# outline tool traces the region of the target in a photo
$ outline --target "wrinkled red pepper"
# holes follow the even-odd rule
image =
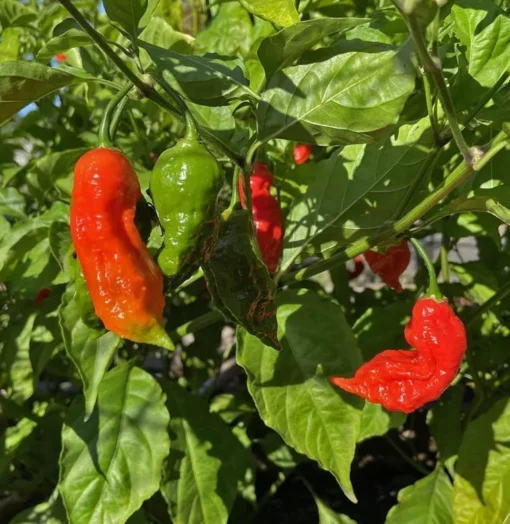
[[[312,150],[312,146],[307,144],[299,144],[294,147],[293,154],[295,162],[298,165],[306,163],[309,159]]]
[[[252,195],[252,205],[253,219],[256,231],[256,235],[261,254],[270,272],[274,272],[278,269],[279,261],[283,247],[283,221],[280,206],[278,200],[270,194],[270,190],[273,180],[273,176],[266,165],[260,162],[256,162],[253,166],[253,173],[250,177],[250,184]],[[245,208],[245,197],[242,183],[240,177],[239,182],[239,189],[241,204]]]
[[[410,251],[407,241],[403,240],[399,245],[389,247],[385,253],[381,253],[371,250],[365,252],[364,255],[367,263],[374,273],[380,277],[386,284],[398,292],[402,292],[402,286],[399,281],[400,276],[408,267],[410,260]]]
[[[413,309],[411,319],[404,330],[405,340],[415,349],[407,350],[385,350],[361,366],[352,378],[330,377],[331,383],[349,392],[362,397],[371,402],[380,404],[389,410],[409,413],[438,398],[450,384],[455,377],[464,355],[467,345],[466,333],[463,323],[455,314],[446,300],[429,297],[418,300]]]
[[[47,288],[44,288],[39,291],[34,300],[34,305],[38,305],[45,300],[51,295],[51,289]]]

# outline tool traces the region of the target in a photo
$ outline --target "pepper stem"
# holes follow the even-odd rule
[[[132,87],[132,83],[128,83],[121,89],[118,92],[109,102],[101,121],[98,133],[99,146],[108,148],[112,147],[112,144],[110,134],[110,123],[115,109],[119,103],[127,94]]]
[[[436,275],[433,264],[426,252],[420,243],[414,238],[410,238],[410,242],[412,243],[416,250],[424,262],[428,272],[429,278],[429,286],[426,295],[427,296],[433,297],[439,300],[443,298],[443,296],[439,289]]]
[[[230,203],[228,209],[232,210],[236,203],[240,201],[239,188],[240,172],[240,168],[237,166],[235,166],[233,175],[232,188],[232,193]],[[246,193],[246,189],[244,192]]]

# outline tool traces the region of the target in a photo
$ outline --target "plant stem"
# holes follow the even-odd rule
[[[434,137],[435,144],[438,145],[440,144],[440,136],[433,105],[432,98],[432,93],[429,78],[427,74],[423,74],[423,82],[425,91],[425,95],[427,110],[428,114]]]
[[[476,320],[482,315],[491,309],[507,296],[510,294],[510,281],[507,281],[492,297],[481,305],[470,317],[466,323],[466,327],[468,328],[473,325]]]
[[[441,245],[440,256],[441,271],[444,283],[449,283],[450,279],[450,270],[449,266],[448,257],[450,243],[450,239],[445,233],[445,228],[443,228],[443,236]]]
[[[245,201],[245,206],[249,213],[251,218],[253,218],[252,207],[252,199],[250,179],[253,169],[253,160],[257,150],[261,146],[261,142],[256,140],[250,147],[247,152],[243,170],[243,181]]]
[[[386,440],[393,448],[399,455],[402,458],[410,465],[420,473],[424,475],[427,475],[431,472],[411,458],[394,442],[392,438],[385,434],[384,436]]]
[[[119,123],[126,104],[128,100],[127,95],[121,99],[116,108],[111,120],[109,131],[111,140],[114,141]]]
[[[109,102],[104,113],[99,127],[98,136],[99,147],[112,147],[110,132],[110,124],[112,120],[112,115],[115,109],[121,101],[127,94],[132,87],[132,83],[128,83],[121,89],[118,92]]]
[[[239,202],[240,198],[239,189],[239,178],[240,170],[239,166],[235,166],[233,175],[232,184],[232,192],[230,204],[228,210],[232,210],[235,204]]]
[[[444,181],[442,185],[411,210],[393,224],[372,237],[367,237],[359,240],[344,251],[326,260],[317,262],[306,268],[287,273],[281,277],[282,284],[287,284],[293,281],[301,281],[334,267],[360,254],[374,246],[404,233],[419,219],[427,213],[476,170],[483,168],[499,151],[508,146],[508,141],[504,132],[499,132],[488,151],[472,166],[462,162]]]
[[[220,313],[215,310],[209,312],[183,324],[174,330],[169,334],[170,338],[174,341],[182,339],[186,334],[194,333],[212,325],[218,322],[223,318]]]
[[[409,28],[411,36],[417,50],[418,56],[426,74],[431,76],[438,90],[438,94],[450,126],[451,132],[454,139],[466,162],[471,165],[474,161],[471,149],[467,144],[462,134],[456,114],[453,102],[440,67],[437,62],[438,59],[433,59],[428,50],[422,31],[414,14],[409,14],[403,13]]]
[[[420,256],[424,262],[429,276],[429,285],[427,295],[435,298],[439,300],[443,297],[439,289],[437,281],[436,273],[433,264],[428,255],[419,241],[414,238],[410,238],[410,241],[413,245]]]
[[[509,73],[505,73],[494,85],[491,89],[486,92],[480,99],[476,105],[468,114],[465,119],[462,120],[462,125],[467,126],[485,106],[493,97],[505,83],[508,79],[510,75]]]
[[[130,70],[124,62],[113,50],[108,44],[102,35],[95,30],[88,22],[80,12],[74,5],[71,0],[58,0],[67,10],[96,44],[112,61],[123,74],[148,98],[156,102],[173,114],[178,118],[183,118],[173,107],[166,103],[165,99],[154,90],[150,85],[146,83],[132,71]]]

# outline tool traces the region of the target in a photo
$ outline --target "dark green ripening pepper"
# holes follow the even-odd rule
[[[219,218],[213,235],[206,247],[202,266],[209,290],[216,307],[228,320],[240,324],[250,333],[258,337],[267,345],[279,350],[280,346],[277,337],[277,326],[275,298],[276,287],[265,264],[260,257],[255,244],[256,240],[253,224],[247,210],[242,209],[241,204],[236,204],[232,210],[225,211]]]
[[[170,284],[173,288],[187,279],[200,263],[201,247],[211,230],[215,212],[217,197],[223,185],[224,179],[220,165],[206,147],[199,142],[194,122],[188,116],[186,134],[175,146],[163,152],[157,160],[150,178],[150,191],[159,219],[164,231],[164,245],[158,257],[158,263],[163,273],[170,278]]]
[[[103,329],[103,324],[95,312],[95,308],[82,271],[79,263],[76,260],[75,273],[75,295],[81,320],[88,327],[94,329]]]

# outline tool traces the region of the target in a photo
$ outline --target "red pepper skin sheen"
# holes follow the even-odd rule
[[[271,195],[270,190],[273,180],[273,176],[265,164],[256,161],[253,166],[253,173],[250,177],[250,184],[252,195],[252,210],[257,240],[262,257],[270,272],[275,272],[278,268],[280,258],[283,248],[283,221],[279,202]],[[239,179],[239,189],[241,205],[245,208],[245,197],[241,179]]]
[[[70,220],[72,240],[97,314],[106,328],[124,338],[137,342],[159,345],[172,350],[173,346],[163,328],[162,316],[165,303],[163,292],[163,276],[143,242],[134,221],[136,205],[141,196],[138,179],[128,159],[119,151],[107,148],[97,148],[86,153],[79,159],[75,167]]]
[[[409,413],[440,397],[454,379],[466,351],[467,341],[464,325],[444,299],[438,301],[433,298],[424,298],[417,301],[413,309],[412,316],[405,329],[405,340],[415,349],[407,350],[385,350],[361,366],[352,378],[330,377],[330,382],[344,390],[362,397],[371,402],[380,404],[388,410]]]
[[[307,144],[299,144],[294,147],[293,155],[295,163],[299,165],[306,163],[309,159],[312,150],[312,146]]]
[[[374,273],[380,277],[386,284],[398,292],[402,292],[402,286],[399,281],[400,276],[407,268],[410,262],[411,255],[407,241],[404,240],[400,245],[389,247],[385,253],[381,253],[371,250],[364,252],[365,260]]]

